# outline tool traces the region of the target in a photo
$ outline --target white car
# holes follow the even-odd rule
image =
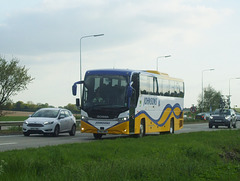
[[[26,120],[24,121],[23,126],[23,133],[25,136],[29,136],[31,134],[52,134],[53,136],[57,136],[60,134],[58,133],[63,133],[67,132],[71,135],[69,136],[74,136],[76,131],[76,120],[72,113],[68,110],[67,109],[55,108],[43,108],[37,111]]]

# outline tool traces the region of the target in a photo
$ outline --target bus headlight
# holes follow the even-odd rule
[[[84,121],[88,121],[88,117],[84,116],[81,116],[81,120]]]
[[[119,121],[123,122],[128,120],[130,118],[128,117],[124,117],[122,118],[118,118],[118,122]]]

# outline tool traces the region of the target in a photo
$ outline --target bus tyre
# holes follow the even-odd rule
[[[145,122],[143,121],[141,121],[140,128],[140,132],[138,136],[139,138],[140,136],[140,138],[145,136]]]
[[[170,128],[169,132],[170,134],[174,134],[174,120],[172,119],[170,123]]]
[[[94,138],[97,139],[101,139],[102,138],[102,134],[93,133]]]

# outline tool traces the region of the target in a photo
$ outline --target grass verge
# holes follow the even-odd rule
[[[87,180],[152,180],[214,180],[240,180],[240,130],[222,130],[224,131],[204,132],[192,133],[176,135],[169,135],[147,136],[141,139],[131,138],[106,139],[88,143],[71,144],[56,146],[51,146],[35,149],[18,150],[3,152],[0,155],[0,180]]]
[[[30,117],[26,116],[1,116],[0,119],[0,121],[23,121],[27,119],[28,118]]]

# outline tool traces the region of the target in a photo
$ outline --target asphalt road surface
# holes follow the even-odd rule
[[[61,134],[57,137],[46,136],[40,135],[31,135],[28,137],[26,137],[22,135],[16,135],[0,136],[0,152],[11,150],[30,148],[36,148],[46,146],[63,144],[78,143],[93,141],[95,140],[92,134],[88,134],[77,132],[75,136],[69,136],[69,134]],[[218,129],[214,128],[210,129],[208,127],[208,123],[203,123],[201,124],[185,124],[183,129],[179,130],[180,131],[175,131],[175,134],[203,131],[213,131],[222,130],[226,130],[229,128],[223,127],[219,127]],[[118,137],[124,137],[121,135],[108,135],[101,137],[104,139],[110,139]],[[240,122],[237,122],[237,129],[240,129]]]

